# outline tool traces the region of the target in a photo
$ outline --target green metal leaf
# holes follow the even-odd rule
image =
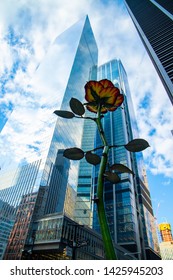
[[[79,100],[75,98],[71,98],[70,103],[70,107],[73,112],[78,115],[81,116],[85,113],[85,109],[83,105]]]
[[[55,114],[60,117],[64,118],[68,118],[69,119],[75,117],[75,116],[72,112],[63,110],[58,110],[54,111],[54,113]]]
[[[129,173],[134,175],[133,171],[128,168],[127,166],[120,164],[113,164],[110,168],[112,171],[115,170],[122,173]]]
[[[132,152],[139,152],[144,150],[149,147],[149,143],[146,140],[142,139],[135,139],[131,141],[127,144],[123,146],[129,151]]]
[[[99,164],[101,160],[101,158],[97,155],[90,152],[88,152],[85,154],[85,158],[88,163],[95,165]]]
[[[117,183],[120,182],[120,177],[115,173],[109,172],[111,171],[106,171],[104,175],[105,175],[105,178],[109,181],[113,183]]]
[[[81,149],[74,147],[75,148],[71,148],[64,150],[63,156],[69,159],[74,160],[79,160],[83,158],[84,157],[84,153]]]

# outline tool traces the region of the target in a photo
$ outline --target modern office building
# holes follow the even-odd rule
[[[135,175],[124,173],[120,175],[121,181],[115,185],[105,180],[105,191],[104,195],[106,212],[107,217],[112,238],[115,244],[129,251],[129,255],[133,255],[138,259],[159,259],[159,249],[156,230],[153,213],[150,195],[141,153],[130,153],[123,147],[110,150],[109,157],[109,164],[119,163],[125,165],[131,169]],[[123,105],[114,112],[107,113],[102,120],[105,133],[109,145],[118,145],[125,144],[133,139],[138,137],[136,121],[133,111],[133,107],[126,73],[121,61],[115,59],[107,63],[98,67],[97,76],[97,81],[105,78],[111,80],[124,94],[125,99]],[[77,193],[78,201],[80,197],[81,203],[81,209],[79,202],[78,207],[78,219],[83,221],[87,212],[89,207],[85,207],[85,212],[83,202],[90,201],[90,208],[92,211],[92,227],[99,232],[99,225],[97,217],[96,203],[93,206],[92,199],[96,194],[97,180],[99,165],[94,166],[91,174],[86,172],[86,165],[89,164],[85,162],[80,165]],[[86,142],[85,136],[82,142],[84,150],[92,149],[102,145],[100,138],[97,131],[93,144],[93,139],[92,126],[90,136],[90,125],[87,131],[88,138]],[[81,182],[81,177],[85,179],[85,184]],[[96,152],[101,156],[101,149]],[[122,255],[117,258],[123,259]],[[93,179],[92,188],[90,187]]]
[[[19,168],[14,172],[6,172],[1,175],[0,182],[0,188],[1,186],[0,193],[0,244],[1,250],[0,255],[0,259],[2,259],[4,252],[8,242],[9,235],[13,228],[18,210],[21,203],[21,199],[25,196],[29,197],[30,195],[32,196],[33,189],[36,183],[36,179],[38,174],[38,171],[40,166],[40,162],[39,160]]]
[[[8,185],[8,188],[1,187],[1,193],[8,193],[8,198],[6,201],[6,195],[0,199],[11,206],[10,201],[15,204],[17,216],[13,216],[13,225],[5,255],[5,259],[21,259],[22,246],[24,248],[26,242],[32,242],[33,221],[40,218],[47,214],[54,213],[63,209],[67,184],[67,180],[72,187],[76,187],[77,171],[78,164],[71,162],[70,166],[68,160],[62,157],[62,149],[75,146],[79,147],[81,143],[83,120],[73,119],[73,120],[58,118],[54,115],[52,118],[53,111],[60,108],[63,110],[69,110],[69,102],[72,96],[79,99],[84,99],[84,86],[89,75],[90,69],[97,64],[98,50],[88,17],[85,17],[57,37],[54,43],[50,48],[45,58],[36,71],[33,83],[38,84],[40,81],[45,84],[42,89],[44,92],[44,103],[41,97],[39,107],[37,111],[42,111],[47,117],[42,131],[38,130],[37,134],[44,132],[39,141],[36,141],[37,135],[32,140],[30,134],[33,121],[33,102],[31,108],[27,108],[31,118],[30,123],[31,127],[27,124],[26,134],[24,138],[21,137],[21,125],[26,127],[26,119],[20,119],[16,124],[16,111],[14,110],[3,130],[1,137],[1,145],[5,144],[1,150],[2,155],[1,160],[3,168],[2,173],[17,157],[20,159],[19,155],[20,149],[20,141],[16,150],[10,146],[6,145],[5,140],[8,132],[13,126],[13,131],[19,134],[21,141],[28,139],[34,144],[27,143],[24,152],[21,156],[20,166],[19,170],[20,178],[18,177],[13,185]],[[51,93],[62,104],[57,107],[58,101],[50,107]],[[35,164],[29,163],[34,157],[36,158]],[[17,242],[21,235],[23,236],[21,242]],[[16,194],[17,202],[13,199]],[[33,165],[35,169],[31,170]],[[0,176],[0,184],[2,182]]]
[[[169,0],[125,0],[126,6],[129,13],[137,30],[142,41],[150,57],[163,84],[173,105],[173,41],[173,2]]]
[[[22,259],[42,259],[40,260],[48,259],[52,260],[73,259],[104,259],[104,252],[102,240],[101,236],[90,228],[86,226],[80,225],[75,222],[71,219],[62,213],[57,213],[46,215],[42,218],[35,220],[34,225],[35,230],[33,238],[31,242],[26,242],[24,249],[22,253]]]
[[[25,243],[24,249],[22,250],[22,254],[21,259],[52,260],[60,260],[64,259],[73,260],[104,260],[105,257],[103,244],[101,235],[89,227],[85,225],[80,225],[70,218],[62,213],[57,213],[53,214],[46,215],[42,218],[34,221],[34,228],[37,228],[33,232],[32,237],[32,241],[28,243]],[[118,253],[123,259],[132,260],[136,259],[133,255],[129,255],[127,250],[124,249],[120,246],[116,245],[116,249]]]
[[[120,245],[142,259],[158,259],[158,244],[150,195],[145,176],[142,155],[142,153],[129,153],[123,146],[110,151],[108,159],[110,166],[115,163],[123,164],[133,170],[134,175],[127,173],[119,174],[121,181],[115,185],[105,180],[105,204],[110,231],[113,239],[116,244]],[[120,60],[113,60],[98,67],[98,80],[106,78],[112,81],[120,90],[124,95],[124,101],[122,107],[117,109],[115,112],[106,114],[103,120],[103,124],[109,145],[118,145],[125,144],[135,138],[138,138],[137,126],[132,103],[126,72]],[[94,193],[96,188],[97,182],[98,166],[96,166],[94,171],[95,175],[94,187]],[[95,142],[96,147],[101,145],[100,137],[97,131]],[[93,224],[94,229],[98,229],[97,215],[94,215]]]
[[[45,214],[51,213],[62,212],[64,208],[64,204],[69,170],[70,165],[69,160],[63,157],[63,150],[58,150],[58,151],[54,166],[53,166],[49,182],[49,188],[44,186],[40,186],[38,190],[34,192],[34,188],[35,180],[37,177],[39,166],[34,171],[31,164],[24,166],[20,169],[26,173],[20,171],[20,176],[17,180],[17,184],[13,188],[14,193],[18,191],[21,187],[21,191],[18,194],[18,198],[15,209],[17,211],[13,212],[13,226],[9,232],[8,230],[8,239],[6,251],[4,258],[9,259],[20,259],[22,255],[22,250],[27,238],[29,233],[32,228],[32,220],[37,218]],[[25,189],[28,183],[25,182],[30,182],[30,188]],[[13,202],[17,199],[11,198]],[[23,186],[25,190],[22,190]],[[33,180],[30,179],[33,177]]]

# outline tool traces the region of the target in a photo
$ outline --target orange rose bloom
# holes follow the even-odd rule
[[[114,86],[112,82],[106,79],[102,79],[104,80],[96,81],[90,81],[86,83],[85,88],[85,98],[88,103],[86,104],[87,109],[92,112],[97,113],[99,105],[101,108],[101,113],[105,113],[108,111],[115,111],[122,103],[124,99],[124,97],[120,92],[118,88]]]

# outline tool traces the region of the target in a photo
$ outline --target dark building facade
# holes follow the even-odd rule
[[[126,6],[135,26],[144,45],[152,61],[163,84],[173,105],[173,2],[169,0],[125,0]]]

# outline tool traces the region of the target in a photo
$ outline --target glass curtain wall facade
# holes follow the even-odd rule
[[[126,6],[136,28],[145,47],[158,73],[172,103],[173,105],[173,63],[172,59],[173,55],[173,2],[169,0],[125,0]]]
[[[105,180],[105,189],[104,196],[106,213],[112,237],[115,243],[121,246],[133,254],[136,258],[141,259],[158,258],[157,252],[158,246],[155,227],[152,222],[153,216],[151,201],[149,191],[145,185],[143,173],[143,162],[141,153],[135,154],[128,152],[123,146],[110,151],[108,160],[110,165],[115,163],[119,163],[129,167],[135,173],[135,177],[127,173],[122,173],[119,175],[121,180],[120,183],[113,184]],[[137,137],[137,127],[132,105],[128,83],[127,76],[121,61],[117,60],[113,60],[98,67],[98,80],[106,78],[112,81],[124,94],[125,99],[123,103],[122,108],[118,108],[115,112],[106,113],[103,119],[103,125],[106,137],[109,145],[118,145],[125,144]],[[99,225],[97,217],[96,205],[94,203],[93,216],[93,228],[99,232]],[[93,170],[94,186],[93,190],[95,195],[96,191],[97,179],[99,166],[95,166]],[[96,147],[102,145],[98,132],[96,132],[95,145]],[[147,250],[152,251],[151,256],[147,252]],[[99,149],[98,154],[102,152]]]
[[[77,187],[77,195],[75,209],[75,213],[74,217],[77,222],[88,225],[88,226],[92,227],[92,199],[91,201],[92,193],[92,187],[91,189],[92,181],[92,176],[91,178],[92,170],[92,165],[91,165],[83,158],[79,163],[79,169]],[[93,150],[94,146],[94,141],[96,128],[96,124],[92,120],[86,119],[85,118],[84,123],[82,137],[81,149],[85,151]],[[97,80],[97,66],[93,66],[91,70],[89,76],[89,80]],[[85,116],[87,117],[91,117],[94,115],[90,112],[86,110]]]
[[[57,98],[62,99],[60,108],[63,110],[69,110],[69,102],[72,97],[77,98],[82,101],[84,98],[84,86],[89,75],[90,69],[97,64],[97,60],[98,52],[96,43],[88,17],[85,17],[63,33],[57,38],[44,60],[39,67],[37,71],[35,80],[39,80],[43,72],[46,71],[46,80],[49,84],[52,81],[54,89],[57,93],[58,90]],[[27,232],[26,239],[22,241],[23,247],[26,240],[32,243],[32,237],[30,233],[34,219],[40,218],[45,214],[51,212],[46,202],[50,201],[52,187],[59,183],[60,179],[55,172],[57,162],[56,162],[58,151],[67,148],[75,146],[80,148],[83,123],[81,120],[69,120],[55,117],[50,123],[48,115],[46,126],[53,132],[45,136],[44,154],[41,154],[42,160],[38,172],[35,183],[32,189],[32,192],[37,194],[29,223],[27,222],[24,230]],[[69,174],[68,181],[72,187],[76,186],[78,167],[77,163],[71,163]],[[21,256],[13,255],[8,255],[12,252],[14,252],[14,248],[10,247],[10,252],[7,250],[5,256],[9,259],[17,259]],[[54,208],[58,211],[60,205],[57,200],[57,204]],[[48,90],[47,94],[48,94],[47,98],[52,99]],[[52,114],[55,109],[60,109],[54,107],[51,113]],[[16,234],[14,234],[12,239],[15,239]],[[25,182],[23,182],[23,189],[25,186]],[[51,65],[50,60],[54,63]],[[55,178],[51,177],[56,174]],[[27,158],[25,158],[25,162],[27,162]],[[18,219],[14,222],[18,223]]]
[[[58,150],[57,157],[51,173],[50,181],[49,185],[47,198],[45,207],[44,214],[63,212],[66,192],[68,179],[70,165],[70,161],[67,158],[63,157],[63,149],[59,149],[61,150]]]
[[[6,247],[8,242],[9,235],[13,228],[15,221],[17,213],[18,213],[21,201],[26,194],[29,199],[30,195],[32,198],[33,189],[36,184],[36,180],[41,161],[39,160],[32,163],[17,169],[13,174],[8,172],[4,173],[3,178],[1,175],[0,204],[0,259],[2,259]],[[11,180],[8,179],[11,174]],[[27,212],[25,216],[29,213]]]

